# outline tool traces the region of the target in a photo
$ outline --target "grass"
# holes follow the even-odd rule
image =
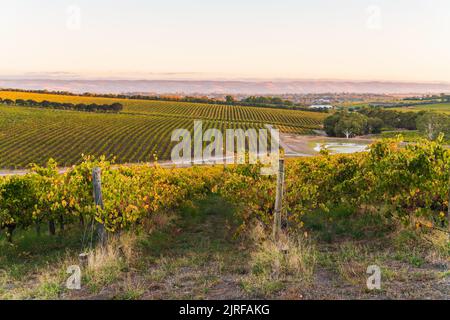
[[[57,299],[63,291],[62,280],[65,276],[65,271],[62,267],[65,261],[70,260],[80,250],[82,231],[78,229],[71,229],[65,231],[64,235],[51,236],[45,234],[37,235],[34,230],[22,231],[17,232],[15,239],[13,244],[8,243],[4,236],[0,236],[0,298],[23,298],[27,297],[47,299]]]
[[[18,280],[28,275],[41,267],[62,259],[69,253],[77,249],[81,248],[81,241],[82,231],[77,229],[66,230],[64,235],[51,236],[43,233],[39,236],[32,230],[25,231],[21,230],[17,231],[13,244],[8,243],[4,235],[0,235],[0,270],[11,279]]]
[[[252,239],[256,246],[250,257],[250,273],[243,278],[241,283],[243,290],[253,297],[264,298],[278,293],[289,286],[292,290],[293,287],[305,289],[310,287],[314,277],[314,272],[316,264],[316,251],[315,246],[302,236],[295,237],[283,234],[278,244],[264,236],[264,230],[260,227],[256,226],[252,231]]]
[[[219,277],[228,274],[238,274],[242,272],[242,262],[248,260],[247,251],[239,249],[240,242],[233,237],[233,231],[236,224],[233,208],[219,197],[209,197],[204,200],[182,208],[178,218],[150,236],[140,243],[140,249],[145,257],[145,262],[141,267],[141,271],[145,273],[146,280],[151,282],[161,290],[155,294],[171,298],[204,298],[217,283]],[[187,284],[191,290],[186,291]]]
[[[430,111],[443,113],[450,114],[450,103],[435,103],[437,104],[421,105],[411,106],[407,107],[395,108],[391,109],[393,110],[406,112],[407,111],[413,111],[417,112],[422,111]]]
[[[440,283],[441,289],[448,299],[450,292],[444,283],[436,279],[445,279],[449,275],[445,273],[450,263],[450,257],[449,244],[444,233],[428,229],[413,229],[397,222],[393,219],[388,220],[384,218],[383,209],[367,208],[363,211],[358,211],[346,206],[318,212],[304,217],[304,225],[313,238],[317,240],[317,268],[334,290],[332,298],[392,298],[396,299],[415,298],[432,298],[436,296],[436,283]],[[378,291],[369,291],[366,287],[367,276],[366,271],[369,265],[380,266],[382,278],[382,288]]]
[[[354,208],[346,206],[339,206],[328,210],[318,210],[311,214],[305,215],[304,219],[305,227],[309,230],[321,241],[330,243],[338,239],[358,240],[363,239],[372,239],[382,237],[394,227],[389,222],[383,215],[378,212],[357,212]]]
[[[45,235],[37,236],[33,230],[18,233],[13,246],[1,238],[0,243],[0,299],[235,299],[249,298],[276,299],[360,299],[450,298],[448,283],[449,279],[450,245],[444,235],[425,229],[412,229],[382,218],[384,211],[369,207],[363,212],[344,206],[305,216],[303,230],[292,230],[288,233],[284,232],[279,242],[273,242],[264,227],[257,223],[241,234],[235,233],[240,222],[235,217],[235,208],[218,196],[209,196],[202,200],[188,204],[179,210],[156,215],[141,228],[110,239],[108,246],[103,249],[97,248],[89,255],[89,266],[82,271],[82,290],[68,290],[65,286],[67,266],[78,263],[80,230],[67,230],[66,239]],[[382,290],[369,291],[366,286],[368,265],[379,265],[382,276]]]

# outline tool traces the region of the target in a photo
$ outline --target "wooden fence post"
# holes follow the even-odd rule
[[[273,235],[274,240],[278,241],[281,230],[281,217],[282,209],[284,182],[284,159],[279,159],[279,164],[277,178],[276,194],[276,198],[274,212]]]
[[[102,209],[104,209],[101,186],[101,170],[98,166],[93,169],[93,192],[96,208],[97,211],[99,206]],[[98,223],[96,227],[96,230],[98,238],[98,239],[103,247],[106,243],[106,232],[103,224],[99,223]]]
[[[448,202],[447,219],[448,224],[447,229],[447,238],[450,243],[450,178],[449,176],[448,187]]]

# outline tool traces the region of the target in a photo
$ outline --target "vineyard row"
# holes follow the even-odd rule
[[[30,174],[22,176],[12,176],[0,179],[0,227],[10,235],[18,228],[27,228],[44,223],[59,224],[62,229],[69,224],[97,221],[110,232],[125,230],[143,224],[157,212],[163,213],[212,193],[220,195],[235,205],[242,231],[256,220],[270,229],[273,218],[276,182],[275,177],[260,175],[260,165],[219,166],[164,169],[158,166],[140,165],[111,167],[111,163],[102,158],[85,157],[84,161],[63,174],[57,173],[57,164],[52,160],[44,167],[35,166]],[[423,141],[419,144],[402,146],[398,140],[386,140],[373,143],[370,152],[350,155],[330,155],[323,153],[317,157],[287,160],[285,172],[285,191],[283,201],[283,215],[293,229],[302,228],[303,217],[318,210],[327,211],[341,205],[346,205],[361,209],[356,212],[367,214],[373,209],[382,212],[387,219],[397,219],[406,223],[413,223],[418,219],[425,219],[430,226],[444,230],[447,221],[450,162],[450,154],[440,139],[435,142]],[[92,189],[92,170],[97,167],[101,169],[104,208],[95,207]]]

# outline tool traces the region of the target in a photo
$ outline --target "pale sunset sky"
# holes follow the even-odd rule
[[[265,78],[384,80],[403,81],[450,81],[450,0],[444,0],[185,0],[70,0],[0,0],[0,76],[46,74],[70,77],[72,73],[83,77],[128,78],[186,78],[198,79]]]

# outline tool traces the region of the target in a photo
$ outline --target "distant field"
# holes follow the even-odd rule
[[[391,110],[404,111],[417,111],[415,112],[424,111],[430,111],[437,112],[446,113],[450,114],[450,103],[437,103],[439,104],[420,105],[412,106],[408,107],[394,108]]]
[[[284,132],[303,134],[311,133],[313,129],[319,128],[326,114],[300,111],[250,107],[228,106],[193,103],[98,98],[0,91],[0,99],[32,99],[38,101],[46,100],[56,102],[89,103],[108,103],[119,102],[124,105],[124,111],[118,114],[109,114],[56,110],[0,105],[0,168],[22,168],[32,162],[43,164],[52,156],[63,166],[71,165],[79,161],[82,153],[96,155],[115,155],[118,163],[152,161],[154,153],[162,160],[169,158],[171,148],[170,135],[173,130],[179,128],[192,129],[194,120],[204,120],[204,129],[213,127],[223,130],[227,128],[262,128],[266,124],[272,124]]]

